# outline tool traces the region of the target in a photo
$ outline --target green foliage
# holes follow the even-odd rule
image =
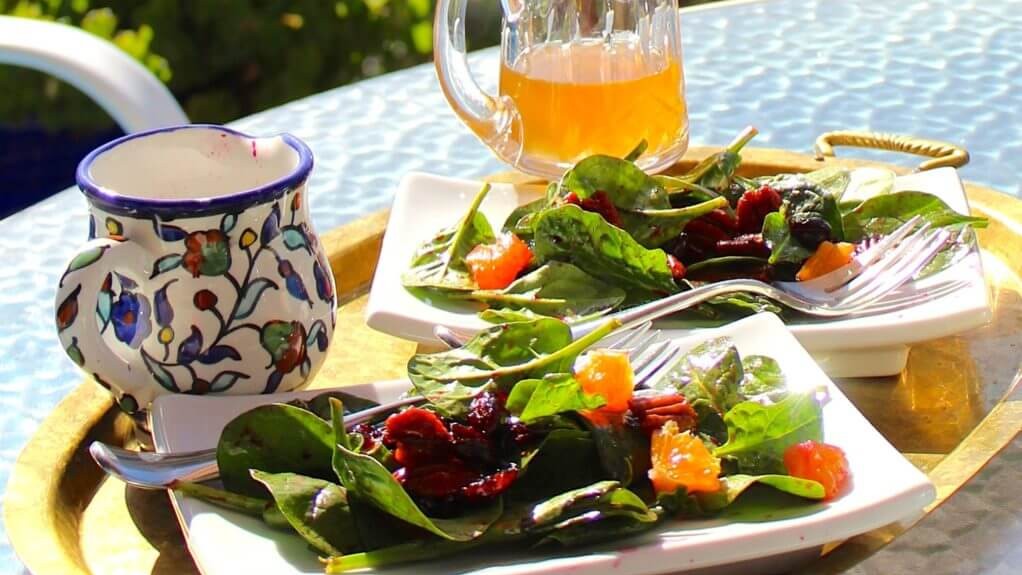
[[[167,84],[193,122],[225,122],[317,92],[367,77],[427,61],[432,55],[432,0],[300,0],[284,3],[270,3],[247,0],[205,0],[185,3],[169,0],[0,0],[0,13],[23,17],[60,21],[110,40],[141,63]],[[41,124],[49,128],[69,128],[85,131],[110,129],[112,122],[89,98],[64,83],[36,71],[4,66],[0,68],[0,124]],[[499,31],[495,5],[486,9],[487,29],[472,36],[486,44],[496,43]]]

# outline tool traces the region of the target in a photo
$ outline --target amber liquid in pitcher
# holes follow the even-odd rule
[[[681,63],[672,56],[646,51],[631,42],[543,44],[520,55],[512,65],[502,64],[500,79],[500,93],[511,98],[522,122],[511,136],[522,140],[522,155],[550,159],[562,163],[572,163],[591,154],[627,155],[642,139],[648,143],[647,154],[654,154],[687,143],[688,122],[683,87]]]

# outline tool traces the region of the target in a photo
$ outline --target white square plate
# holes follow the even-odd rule
[[[901,372],[906,363],[909,344],[955,334],[988,323],[991,314],[979,253],[974,251],[953,267],[916,284],[916,289],[922,291],[950,280],[965,280],[961,288],[916,306],[894,312],[807,324],[790,325],[790,329],[831,377],[855,377],[893,375]],[[443,308],[433,306],[409,293],[401,284],[401,275],[407,268],[417,247],[429,239],[439,230],[452,225],[460,218],[481,186],[480,182],[413,173],[403,179],[395,197],[366,311],[366,323],[374,329],[409,340],[436,343],[432,333],[434,326],[441,325],[463,332],[475,332],[489,325],[477,317],[471,305]],[[957,212],[970,213],[962,182],[953,168],[943,168],[896,178],[895,190],[919,190],[938,196]],[[539,197],[544,192],[541,187],[495,184],[480,208],[496,229],[516,207]],[[685,336],[693,330],[669,330],[676,336]]]
[[[825,388],[829,397],[823,408],[824,440],[842,447],[848,457],[854,486],[837,501],[799,506],[793,513],[737,513],[707,520],[670,521],[651,533],[603,545],[554,552],[522,549],[513,553],[485,552],[386,569],[389,574],[437,573],[536,574],[553,575],[581,570],[590,575],[613,573],[631,575],[723,568],[728,572],[765,573],[791,568],[793,560],[811,558],[819,546],[874,529],[919,512],[936,495],[928,479],[898,453],[869,423],[828,378],[775,315],[761,314],[682,340],[688,348],[714,335],[730,335],[742,355],[763,354],[776,358],[792,387],[804,389]],[[174,493],[172,499],[195,561],[205,575],[225,575],[239,573],[288,575],[323,572],[316,556],[298,537],[270,529],[257,520]],[[153,405],[151,420],[156,449],[161,452],[203,449],[215,446],[221,429],[230,419],[255,405],[317,395],[321,390],[265,396],[201,397],[182,395],[160,396]],[[407,389],[407,382],[397,381],[344,388],[348,392],[379,400],[391,400]]]

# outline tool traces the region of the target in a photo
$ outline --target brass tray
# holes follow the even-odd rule
[[[897,377],[837,381],[841,388],[868,418],[909,459],[927,473],[937,486],[937,500],[925,510],[927,514],[950,496],[1013,439],[1022,425],[1022,398],[1010,388],[1019,364],[1017,342],[1022,329],[1022,210],[1022,201],[979,186],[966,186],[973,212],[990,219],[990,226],[978,233],[994,309],[992,324],[968,333],[916,345],[911,350],[907,370]],[[133,421],[114,407],[105,389],[88,380],[61,401],[21,453],[11,474],[4,509],[8,537],[21,560],[34,574],[197,574],[165,492],[143,491],[106,478],[89,457],[86,447],[93,439],[136,448]],[[327,361],[311,387],[330,387],[400,377],[416,345],[369,330],[363,320],[366,291],[373,275],[387,218],[382,211],[322,235],[337,277],[337,291],[342,300],[335,337]],[[854,145],[904,151],[937,158],[923,166],[962,165],[968,160],[965,151],[943,143],[903,137],[833,132],[818,140],[819,158],[778,150],[745,149],[741,172],[748,176],[816,169],[824,165],[869,166],[869,162],[833,159],[832,145]],[[837,573],[873,554],[915,523],[919,518],[886,527],[824,549],[824,555],[806,569],[813,573]],[[717,149],[692,148],[677,168],[683,170]],[[528,181],[522,175],[505,174],[492,179],[519,184]]]

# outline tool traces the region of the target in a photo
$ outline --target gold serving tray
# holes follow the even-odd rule
[[[938,499],[925,510],[928,514],[950,496],[1012,440],[1022,426],[1022,397],[1012,389],[1020,363],[1017,345],[1022,326],[1022,200],[975,185],[966,186],[973,213],[990,219],[989,227],[978,232],[994,314],[991,325],[960,335],[913,346],[906,371],[897,377],[845,380],[836,382],[881,433],[934,481]],[[11,474],[4,509],[7,532],[15,551],[30,571],[39,575],[189,574],[197,572],[165,492],[142,491],[105,477],[86,452],[92,440],[137,448],[133,421],[115,408],[105,389],[87,380],[59,403],[21,453]],[[403,377],[407,359],[416,349],[416,345],[367,329],[363,317],[367,291],[378,258],[387,215],[381,211],[321,236],[337,276],[337,292],[341,300],[335,338],[324,366],[310,387],[321,388]],[[748,149],[743,152],[742,173],[749,176],[817,169],[826,165],[861,166],[873,163],[834,159],[831,145],[853,145],[898,150],[938,158],[923,167],[965,164],[968,154],[950,145],[911,138],[856,133],[832,133],[818,140],[819,159],[780,150]],[[822,557],[806,569],[813,573],[837,573],[868,557],[914,524],[917,518],[865,534],[825,549]],[[677,168],[682,171],[717,149],[692,148]],[[492,179],[526,185],[522,175],[501,175]]]

